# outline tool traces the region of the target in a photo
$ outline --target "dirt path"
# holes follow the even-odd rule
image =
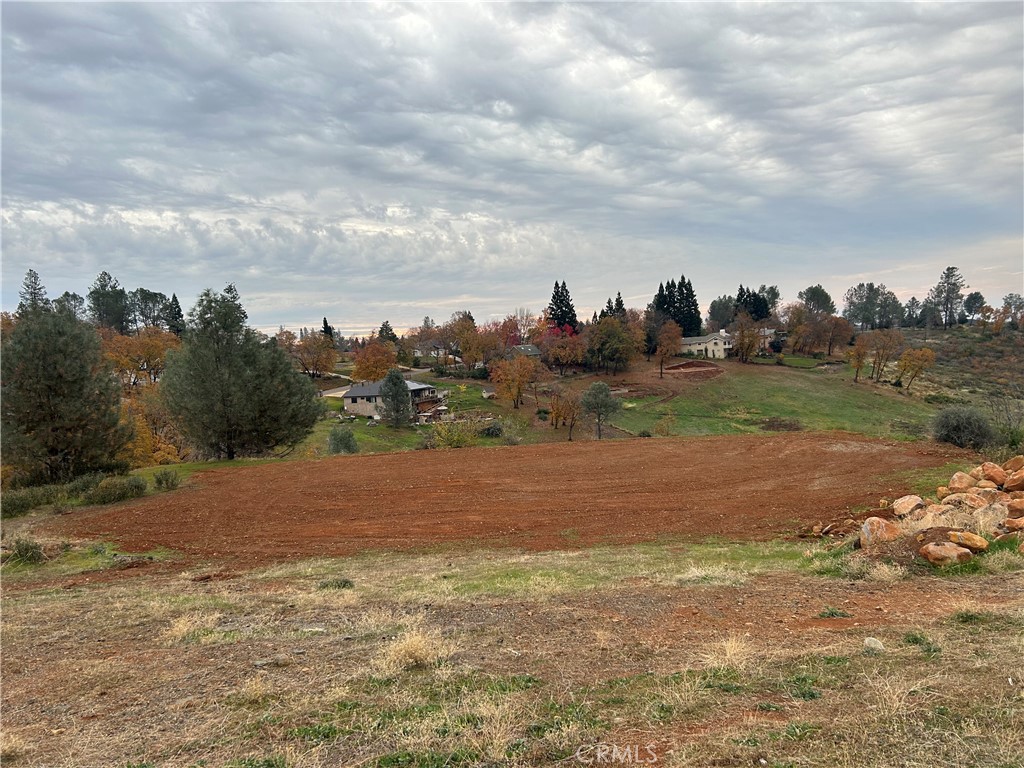
[[[56,535],[117,541],[130,552],[164,546],[189,555],[256,564],[295,556],[348,554],[365,549],[422,547],[463,540],[536,549],[561,549],[597,543],[650,540],[662,535],[756,539],[791,533],[802,526],[905,489],[896,486],[891,474],[903,469],[941,465],[957,452],[930,444],[885,443],[845,434],[785,434],[553,444],[347,457],[210,471],[194,476],[192,487],[111,508],[85,510],[60,518],[47,527]]]

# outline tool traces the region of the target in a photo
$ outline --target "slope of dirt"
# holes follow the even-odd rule
[[[846,434],[789,434],[551,444],[345,457],[208,471],[194,476],[191,487],[116,507],[81,511],[56,520],[48,528],[57,535],[115,540],[130,552],[167,547],[189,555],[254,564],[298,556],[347,554],[362,550],[422,547],[465,540],[535,549],[572,548],[596,543],[651,540],[661,535],[762,539],[787,533],[840,512],[903,491],[891,478],[898,470],[942,465],[960,452],[931,444],[885,443]]]

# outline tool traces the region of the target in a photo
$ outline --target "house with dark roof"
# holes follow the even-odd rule
[[[532,344],[524,344],[514,346],[510,349],[513,356],[523,356],[539,360],[542,354],[540,348]]]
[[[373,418],[378,417],[378,406],[381,400],[381,387],[383,380],[366,382],[351,387],[344,395],[344,405],[346,412]],[[440,401],[436,388],[432,386],[421,382],[405,380],[414,414],[429,410],[435,407]]]

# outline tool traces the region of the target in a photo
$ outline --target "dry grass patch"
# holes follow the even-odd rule
[[[713,586],[740,586],[749,582],[758,573],[755,568],[745,568],[741,570],[727,565],[703,563],[692,566],[679,574],[675,578],[675,584],[682,586],[704,585]]]
[[[0,762],[4,765],[17,762],[28,756],[32,749],[30,742],[18,734],[5,729],[0,735]]]
[[[449,659],[456,649],[455,644],[434,631],[420,628],[415,628],[406,631],[380,649],[373,660],[372,666],[375,671],[385,677],[391,677],[406,671],[431,668],[440,664]]]
[[[730,634],[725,638],[710,645],[700,655],[701,662],[706,666],[713,669],[720,669],[731,668],[743,672],[752,671],[769,660],[766,655],[758,651],[757,647],[747,637],[735,634]]]
[[[186,643],[213,643],[219,641],[215,630],[222,617],[222,613],[212,613],[190,612],[174,619],[162,635],[163,639],[169,644]]]

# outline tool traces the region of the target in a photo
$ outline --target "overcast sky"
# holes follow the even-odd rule
[[[565,280],[582,316],[620,290],[630,306],[644,307],[661,281],[687,275],[705,309],[712,299],[744,285],[779,284],[785,301],[820,281],[836,298],[859,281],[883,282],[902,298],[922,297],[947,265],[957,265],[992,304],[1022,287],[1024,240],[1024,21],[1021,3],[661,4],[32,4],[2,3],[3,307],[12,310],[26,269],[37,269],[52,298],[67,289],[83,294],[103,268],[126,286],[177,293],[187,311],[200,290],[236,282],[254,326],[317,325],[325,314],[337,328],[362,333],[388,319],[399,328],[468,308],[480,321],[525,306],[538,312],[548,302],[554,280]]]

